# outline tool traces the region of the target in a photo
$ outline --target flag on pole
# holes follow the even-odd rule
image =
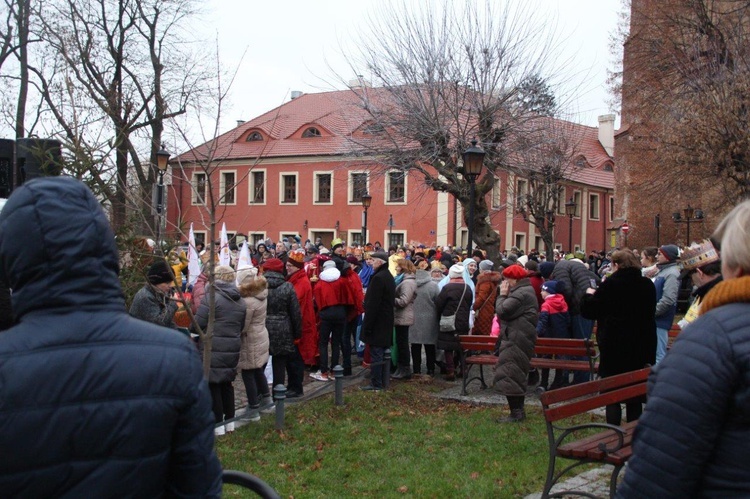
[[[241,270],[247,268],[252,268],[253,266],[247,241],[244,241],[241,248],[239,257],[237,265],[237,270]]]
[[[189,237],[188,260],[188,275],[189,277],[188,284],[192,286],[197,280],[201,271],[199,256],[196,249],[195,242],[195,237],[193,229],[193,226],[192,222],[190,226]]]
[[[228,238],[226,228],[226,224],[223,222],[220,237],[220,249],[219,264],[225,266],[229,266],[231,260],[230,253],[228,245]]]

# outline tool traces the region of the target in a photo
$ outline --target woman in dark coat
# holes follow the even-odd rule
[[[264,275],[268,284],[266,327],[268,331],[270,345],[269,350],[272,357],[273,385],[285,384],[286,365],[291,356],[296,351],[294,341],[302,337],[302,320],[299,302],[293,285],[286,281],[283,275],[284,265],[280,259],[270,257],[263,265]]]
[[[234,391],[232,385],[235,378],[241,349],[241,333],[244,326],[246,307],[236,287],[234,270],[227,266],[216,266],[214,290],[215,296],[215,315],[210,355],[211,359],[209,378],[209,387],[212,395],[214,415],[217,423],[235,417]],[[195,317],[197,323],[205,332],[208,323],[210,299],[208,289]],[[217,435],[223,434],[224,430],[234,431],[234,423],[229,423],[223,427],[217,428]]]
[[[612,255],[612,268],[615,272],[604,281],[598,289],[589,288],[581,302],[581,313],[586,318],[597,321],[597,340],[600,352],[599,374],[603,378],[639,369],[655,363],[656,339],[655,309],[656,291],[653,282],[648,278],[642,276],[640,260],[629,249],[615,251]],[[642,398],[637,398],[627,402],[627,422],[638,419],[642,411]],[[613,404],[606,407],[607,423],[617,425],[621,423],[621,404]]]
[[[519,422],[525,419],[524,403],[531,357],[533,357],[539,311],[536,294],[529,280],[527,272],[522,266],[515,264],[505,269],[502,274],[504,279],[500,285],[499,292],[495,307],[501,326],[499,354],[495,369],[494,388],[508,399],[510,414],[499,422]]]
[[[448,332],[440,331],[438,335],[437,348],[444,350],[446,372],[445,379],[451,381],[455,380],[454,351],[461,349],[458,336],[469,334],[469,316],[472,304],[473,296],[472,290],[464,279],[464,265],[455,263],[449,270],[449,281],[442,289],[436,299],[436,308],[439,317],[455,315],[455,331]]]

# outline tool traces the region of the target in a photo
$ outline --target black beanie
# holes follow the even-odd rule
[[[157,260],[149,267],[147,275],[149,282],[154,285],[165,283],[173,281],[173,277],[169,267],[165,260]]]

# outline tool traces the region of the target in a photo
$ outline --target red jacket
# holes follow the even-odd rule
[[[300,308],[302,319],[302,335],[298,345],[303,360],[306,365],[313,365],[317,364],[316,357],[318,354],[318,339],[317,318],[313,302],[313,290],[309,279],[304,270],[300,270],[287,277],[287,281],[292,284],[300,304]]]
[[[350,269],[346,269],[342,278],[347,284],[348,295],[347,302],[352,305],[348,310],[347,321],[351,321],[364,312],[364,295],[362,282],[358,274]]]

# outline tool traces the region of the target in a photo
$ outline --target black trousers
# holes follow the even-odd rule
[[[235,418],[235,409],[234,404],[235,400],[234,395],[234,390],[231,382],[225,382],[221,383],[209,383],[209,386],[212,399],[212,407],[216,423],[221,422],[227,419]]]
[[[278,385],[285,385],[285,380],[286,370],[290,355],[288,354],[277,354],[272,356],[273,387],[276,387]]]
[[[434,373],[436,358],[436,345],[426,344],[424,346],[426,357],[426,368],[428,373]],[[421,370],[421,363],[422,359],[421,354],[423,344],[411,344],[411,353],[414,373],[418,374]]]
[[[295,345],[295,352],[289,356],[286,367],[288,378],[288,382],[287,389],[293,391],[300,393],[303,393],[303,385],[305,365],[297,345]]]
[[[398,354],[397,363],[398,367],[410,367],[409,348],[409,325],[395,325],[395,335]]]
[[[261,368],[246,370],[242,370],[241,373],[248,400],[248,406],[252,408],[260,407],[260,396],[266,396],[270,394],[270,392],[264,372],[265,370],[265,365]]]

